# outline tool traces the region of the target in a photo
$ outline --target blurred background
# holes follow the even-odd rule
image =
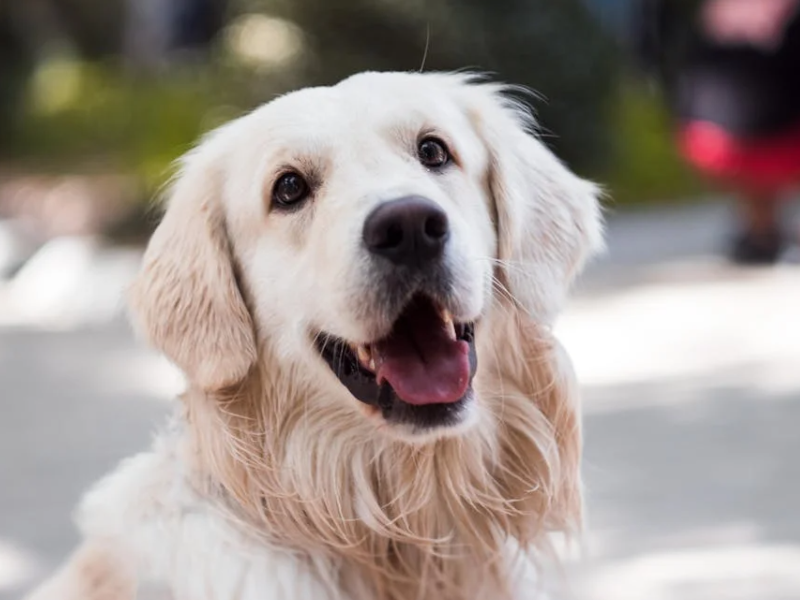
[[[288,90],[311,84],[329,84],[360,70],[478,69],[536,90],[535,108],[549,146],[578,172],[608,187],[609,249],[583,279],[557,330],[574,359],[585,390],[586,473],[589,528],[584,556],[569,561],[569,597],[588,600],[787,600],[800,598],[800,435],[800,273],[791,243],[782,257],[758,268],[728,261],[725,244],[737,227],[736,188],[711,183],[681,155],[669,93],[641,61],[634,18],[638,0],[0,0],[0,600],[15,599],[58,564],[78,540],[69,517],[82,491],[123,457],[145,447],[182,383],[170,366],[133,340],[125,321],[120,293],[138,265],[143,244],[158,219],[151,207],[175,160],[204,132]],[[793,203],[783,205],[779,225],[798,232]]]

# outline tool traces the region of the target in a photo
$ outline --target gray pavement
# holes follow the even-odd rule
[[[715,250],[726,229],[726,214],[720,205],[613,216],[609,229],[609,254],[590,269],[557,330],[573,357],[584,387],[586,446],[585,471],[589,520],[584,556],[569,559],[569,578],[576,596],[584,600],[784,600],[800,598],[800,434],[800,268],[787,266],[764,270],[732,270],[716,257]],[[74,305],[65,323],[52,310],[60,304],[54,297],[40,319],[28,309],[15,318],[13,306],[25,305],[23,296],[4,303],[0,292],[0,486],[0,600],[14,599],[65,556],[76,540],[69,516],[83,489],[123,457],[147,445],[151,431],[165,414],[180,383],[165,362],[136,344],[119,318],[110,323],[80,322]],[[114,262],[117,271],[130,265],[129,259]]]

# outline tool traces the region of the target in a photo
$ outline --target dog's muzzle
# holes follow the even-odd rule
[[[451,234],[447,214],[433,201],[417,196],[410,196],[382,203],[367,218],[363,227],[363,242],[372,260],[374,301],[364,303],[360,308],[366,320],[374,317],[375,312],[391,317],[391,327],[382,336],[364,344],[355,344],[324,332],[316,338],[319,352],[345,387],[360,401],[379,408],[387,421],[411,425],[421,429],[457,424],[471,395],[471,383],[477,367],[473,323],[458,321],[451,312],[453,303],[450,274],[445,263],[446,247]]]

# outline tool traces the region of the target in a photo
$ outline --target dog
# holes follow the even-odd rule
[[[280,97],[210,133],[182,159],[163,218],[152,237],[128,296],[135,330],[183,371],[187,384],[177,412],[149,451],[128,459],[87,494],[77,515],[84,541],[60,571],[31,595],[34,600],[132,600],[144,590],[159,590],[172,600],[524,600],[541,597],[540,562],[553,532],[578,533],[582,519],[580,409],[574,372],[551,328],[577,273],[603,242],[599,187],[573,174],[537,137],[533,118],[506,86],[469,74],[367,72],[328,87],[307,88]]]

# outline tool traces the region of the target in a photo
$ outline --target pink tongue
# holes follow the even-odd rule
[[[372,350],[376,365],[376,376],[379,384],[387,380],[401,400],[413,405],[443,404],[456,402],[464,396],[467,390],[470,376],[469,345],[464,341],[451,339],[446,335],[443,322],[433,310],[412,308],[399,320],[390,336],[374,344]]]

